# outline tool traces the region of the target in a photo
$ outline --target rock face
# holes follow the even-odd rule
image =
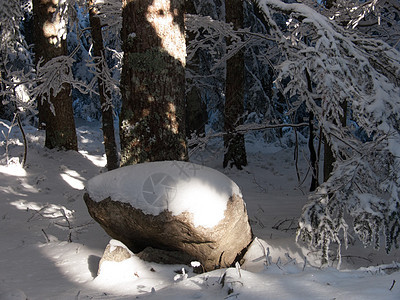
[[[239,260],[252,239],[251,229],[248,221],[247,212],[243,200],[236,195],[229,200],[224,219],[216,226],[212,228],[194,227],[188,212],[174,217],[168,210],[156,216],[144,214],[141,210],[133,208],[130,204],[113,201],[109,198],[99,202],[92,201],[88,193],[85,193],[84,198],[90,214],[111,237],[124,243],[131,250],[137,253],[149,247],[167,250],[181,251],[199,261],[206,271],[230,266]]]
[[[130,201],[116,201],[108,197],[102,200],[92,198],[89,188],[89,193],[85,193],[84,198],[90,214],[112,238],[121,241],[134,253],[138,253],[149,247],[165,250],[182,252],[182,264],[189,257],[201,263],[205,271],[231,266],[241,258],[252,239],[252,233],[249,223],[245,204],[241,196],[234,194],[226,200],[226,207],[222,217],[216,225],[208,226],[195,224],[193,213],[187,211],[177,214],[172,213],[167,207],[155,215],[134,207]],[[209,209],[210,218],[212,218],[213,206],[208,203],[205,209]],[[174,173],[169,173],[172,177]]]
[[[104,262],[104,261],[121,262],[132,257],[132,253],[120,242],[115,240],[111,240],[107,246],[99,263],[98,276],[101,272],[101,267]]]

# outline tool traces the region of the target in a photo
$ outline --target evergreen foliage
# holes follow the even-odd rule
[[[351,228],[365,245],[381,246],[381,237],[385,236],[385,247],[388,252],[393,246],[398,247],[400,204],[399,194],[400,184],[399,171],[400,137],[399,133],[400,95],[399,83],[400,75],[400,54],[384,41],[366,36],[349,28],[345,28],[330,20],[304,4],[288,4],[274,0],[261,0],[257,3],[268,19],[272,35],[285,56],[285,60],[280,64],[278,80],[290,79],[284,91],[291,96],[298,95],[298,100],[290,107],[293,112],[304,103],[309,111],[313,112],[319,126],[328,140],[336,160],[333,172],[326,182],[310,195],[310,201],[304,208],[297,237],[312,246],[321,248],[324,262],[328,262],[330,243],[339,244],[338,257],[342,243],[346,246]],[[351,126],[343,126],[341,120],[344,115],[343,102],[347,105],[351,112],[351,119],[368,135],[369,141],[362,141],[354,134]],[[287,27],[282,29],[273,19],[276,13],[283,13],[288,15]],[[307,88],[306,72],[309,71],[314,89],[312,94]],[[349,216],[352,220],[352,227],[348,225]]]

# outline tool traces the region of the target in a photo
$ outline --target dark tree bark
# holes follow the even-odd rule
[[[224,168],[229,165],[230,167],[235,166],[239,169],[247,165],[247,159],[245,145],[244,135],[235,133],[235,127],[244,123],[241,118],[244,112],[244,105],[243,101],[244,97],[244,51],[242,49],[227,61],[226,80],[226,88],[224,118],[224,129],[226,133],[224,140],[225,151],[223,165]],[[242,27],[244,18],[243,11],[243,0],[230,0],[225,2],[226,16],[226,23],[232,23],[236,29]]]
[[[308,146],[310,153],[310,161],[312,172],[312,176],[311,180],[310,191],[315,191],[319,184],[319,179],[318,181],[319,173],[318,160],[316,152],[314,145],[314,115],[311,111],[309,114],[309,133]]]
[[[46,131],[45,146],[50,149],[55,148],[67,150],[77,150],[77,139],[73,114],[71,91],[71,85],[63,82],[61,91],[55,96],[51,91],[50,101],[55,111],[51,111],[49,102],[43,99],[38,99],[39,117],[40,124],[45,124]],[[57,11],[58,1],[44,0],[33,0],[33,5],[35,41],[35,55],[36,63],[42,58],[45,63],[56,57],[61,56],[68,55],[67,46],[67,42],[64,35],[59,32],[67,29],[61,25],[61,18]]]
[[[328,141],[325,135],[324,135],[323,139],[324,143],[324,155],[323,174],[323,179],[325,183],[329,178],[333,170],[333,166],[335,162],[335,159],[332,151]]]
[[[315,149],[314,144],[314,115],[310,110],[309,115],[309,136],[308,145],[310,153],[310,161],[312,172],[312,176],[311,180],[310,191],[313,191],[318,187],[319,183],[319,171],[318,160]],[[307,87],[309,92],[311,93],[313,92],[311,78],[309,73],[307,69],[306,68],[305,73],[307,81]]]
[[[106,90],[102,75],[103,73],[103,65],[105,57],[102,32],[101,25],[101,21],[98,15],[98,13],[94,6],[94,0],[88,0],[89,10],[89,18],[91,29],[94,59],[97,67],[97,71],[100,75],[98,78],[98,86],[102,115],[102,127],[105,151],[107,162],[107,169],[112,170],[119,167],[118,157],[118,153],[116,145],[115,137],[113,113],[113,109],[111,105],[111,94]]]
[[[328,139],[326,135],[325,134],[323,138],[324,142],[324,159],[323,172],[324,182],[326,182],[330,176],[331,172],[332,174],[334,164],[336,160],[330,144]],[[341,126],[345,127],[346,125],[347,113],[347,101],[344,101],[341,105],[343,112],[343,116],[340,117]]]
[[[328,9],[332,8],[333,6],[336,2],[336,0],[324,0],[325,7]]]
[[[121,34],[124,54],[121,78],[122,107],[120,119],[121,166],[149,161],[170,160],[187,160],[187,150],[185,138],[185,108],[184,104],[185,90],[185,66],[186,46],[184,32],[184,0],[165,1],[161,0],[123,0],[123,21]]]
[[[207,110],[206,104],[202,101],[201,96],[201,92],[199,88],[193,84],[192,79],[186,77],[186,84],[191,87],[189,91],[186,91],[186,119],[185,124],[186,132],[186,136],[189,137],[194,133],[200,135],[205,133],[205,125],[208,119]],[[190,61],[187,61],[187,69],[197,73],[198,68],[200,62],[198,53],[196,53]],[[185,7],[186,13],[191,14],[196,14],[196,10],[194,4],[192,0],[185,0]],[[196,33],[188,31],[186,32],[187,40],[187,44],[195,38]]]
[[[3,103],[4,97],[2,96],[0,96],[0,118],[5,118],[5,107]],[[2,72],[0,72],[0,91],[3,91],[5,88],[5,86],[2,80],[3,76]]]

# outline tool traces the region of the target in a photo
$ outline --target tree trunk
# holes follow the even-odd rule
[[[57,148],[67,150],[77,150],[77,139],[73,114],[71,91],[71,85],[68,83],[63,83],[63,89],[56,95],[51,95],[49,100],[55,110],[51,111],[49,101],[42,99],[38,99],[39,117],[39,123],[45,123],[46,132],[45,145],[48,148]],[[35,40],[35,52],[36,64],[42,57],[45,63],[56,57],[61,56],[68,55],[66,37],[66,25],[62,25],[61,17],[57,10],[58,1],[42,0],[33,0],[33,4]]]
[[[186,90],[186,119],[185,124],[186,132],[186,136],[189,137],[194,133],[198,135],[205,133],[205,125],[208,119],[207,110],[206,104],[202,101],[201,96],[201,92],[199,88],[194,84],[190,78],[186,77],[186,86],[190,86],[190,90]],[[198,53],[196,53],[189,62],[188,60],[186,68],[193,71],[194,74],[198,73],[199,64],[200,62]],[[186,13],[195,15],[196,11],[193,0],[185,0],[185,7]],[[188,45],[190,41],[195,39],[196,33],[188,31],[186,32],[187,40]]]
[[[244,51],[242,49],[227,61],[226,72],[226,88],[224,118],[224,129],[226,133],[224,140],[225,151],[223,165],[224,169],[229,164],[231,168],[234,164],[239,169],[247,165],[247,159],[246,155],[244,135],[235,133],[235,127],[239,125],[243,124],[242,116],[244,112],[244,105],[243,101],[244,97]],[[226,16],[226,23],[232,23],[236,29],[243,27],[243,21],[244,17],[243,12],[243,1],[239,0],[231,0],[225,2]]]
[[[120,119],[121,165],[127,165],[149,161],[172,160],[187,160],[187,150],[185,138],[185,108],[184,104],[185,90],[185,65],[186,47],[184,31],[184,0],[167,1],[161,0],[123,0],[123,21],[121,34],[124,54],[121,78],[122,107]]]
[[[333,6],[336,2],[336,0],[325,0],[324,3],[326,8],[329,9],[333,7]]]
[[[318,176],[319,172],[318,160],[314,145],[314,115],[311,111],[309,114],[309,134],[308,145],[310,153],[310,161],[312,172],[312,176],[311,180],[310,191],[315,191],[319,184]]]
[[[323,174],[323,178],[324,182],[326,182],[330,176],[333,170],[333,166],[335,162],[335,159],[329,143],[325,135],[323,136],[324,146],[324,155]]]
[[[4,97],[5,96],[0,95],[0,118],[5,119],[5,107],[3,103]],[[3,76],[2,72],[0,70],[0,91],[4,91],[5,90],[5,86],[2,80]]]
[[[314,115],[312,111],[310,111],[309,114],[309,136],[308,145],[310,153],[310,161],[312,172],[312,176],[311,180],[310,191],[314,191],[318,186],[319,184],[319,164],[314,145]],[[311,77],[307,69],[306,68],[305,73],[307,81],[307,88],[310,93],[313,93]]]
[[[326,182],[330,176],[331,172],[332,174],[334,164],[336,160],[330,144],[328,139],[325,134],[324,137],[324,161],[323,172],[324,182]],[[341,106],[343,110],[343,117],[342,115],[340,119],[341,123],[341,126],[345,127],[346,125],[347,113],[347,101],[344,101],[341,105]]]
[[[103,80],[103,63],[105,63],[104,47],[101,26],[101,21],[98,15],[98,13],[94,6],[94,0],[88,0],[89,10],[89,18],[91,29],[94,59],[97,67],[98,77],[98,87],[101,106],[102,118],[102,126],[105,151],[107,162],[107,169],[112,170],[118,168],[119,165],[118,160],[118,153],[116,145],[114,126],[113,111],[110,94],[106,89]]]

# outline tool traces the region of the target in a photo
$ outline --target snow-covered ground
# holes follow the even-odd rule
[[[109,263],[97,277],[99,260],[110,239],[100,227],[90,218],[83,200],[84,189],[88,180],[105,171],[102,138],[99,123],[78,122],[79,153],[44,149],[44,133],[32,127],[25,127],[29,145],[27,165],[23,170],[17,162],[23,153],[22,137],[17,127],[13,128],[9,141],[8,152],[10,161],[7,167],[5,138],[1,132],[0,143],[0,299],[193,299],[400,299],[400,254],[398,250],[387,255],[383,252],[364,248],[354,241],[354,246],[343,252],[343,260],[339,271],[335,261],[331,267],[321,269],[316,254],[295,243],[295,233],[296,221],[307,198],[309,180],[299,187],[293,159],[293,149],[286,149],[278,144],[260,146],[260,142],[248,144],[248,154],[249,166],[242,171],[232,169],[222,170],[222,152],[218,150],[218,142],[192,157],[194,162],[219,170],[238,184],[245,200],[254,233],[257,238],[246,255],[246,263],[240,268],[223,269],[201,274],[194,274],[190,266],[178,265],[164,265],[146,262],[135,256],[120,263]],[[307,150],[300,154],[300,170],[303,177],[307,172]],[[9,122],[0,119],[0,130],[7,134]]]

